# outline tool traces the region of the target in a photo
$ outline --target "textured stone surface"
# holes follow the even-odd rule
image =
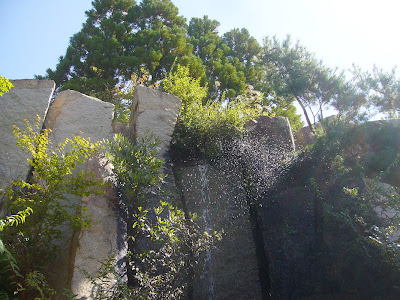
[[[195,270],[195,276],[193,286],[193,299],[262,299],[261,287],[259,282],[257,260],[249,217],[249,211],[244,190],[241,185],[242,179],[238,170],[206,165],[190,167],[181,168],[183,194],[188,211],[198,214],[199,224],[204,231],[224,230],[224,235],[221,241],[217,243],[216,248],[203,254]]]
[[[38,127],[41,127],[48,109],[49,104],[55,87],[54,81],[46,80],[12,80],[11,82],[14,86],[9,92],[0,97],[0,154],[0,188],[4,188],[9,184],[11,179],[21,178],[25,178],[29,172],[30,167],[27,161],[28,155],[20,150],[16,145],[16,141],[12,133],[12,126],[15,125],[23,129],[26,125],[23,119],[29,120],[31,125],[35,125],[37,116],[41,117],[41,122]]]
[[[165,163],[161,171],[166,177],[162,185],[162,189],[166,194],[150,196],[146,199],[148,208],[158,207],[160,204],[160,200],[167,201],[174,203],[179,197],[176,193],[177,189],[175,183],[172,167],[168,151],[179,112],[181,104],[181,100],[175,96],[154,89],[150,89],[142,86],[136,86],[135,88],[129,125],[129,138],[134,141],[141,137],[150,134],[161,140],[157,150],[157,156],[165,160]],[[135,245],[131,243],[129,251],[138,252],[147,251],[153,247],[149,239],[141,235],[136,238]],[[113,127],[115,131],[121,130],[124,133],[123,127],[117,124]],[[133,235],[131,226],[128,226],[127,235]],[[154,219],[155,215],[150,212],[147,218]]]
[[[181,100],[175,96],[154,89],[150,89],[142,86],[136,86],[135,89],[133,102],[131,110],[130,126],[130,135],[132,139],[136,139],[138,136],[142,136],[147,133],[151,133],[158,137],[161,141],[159,153],[160,157],[164,157],[168,149],[170,143],[181,104]]]
[[[111,124],[113,117],[114,109],[114,105],[110,103],[104,102],[96,98],[85,95],[76,91],[68,90],[59,93],[54,102],[51,106],[44,126],[52,130],[50,138],[53,143],[60,143],[73,134],[80,135],[85,138],[90,137],[92,142],[100,141],[111,136],[113,130]]]
[[[85,293],[89,290],[84,281],[81,286],[79,282],[82,278],[82,270],[87,267],[86,271],[90,273],[97,270],[98,265],[93,263],[93,260],[88,260],[87,264],[81,267],[80,265],[89,251],[93,251],[91,247],[94,245],[108,245],[100,251],[107,253],[115,249],[115,244],[104,242],[100,236],[104,235],[106,239],[111,240],[115,237],[110,234],[118,230],[112,220],[117,218],[109,208],[108,198],[107,194],[103,196],[93,196],[83,200],[80,198],[72,195],[67,198],[72,203],[81,203],[86,201],[85,205],[88,210],[93,213],[95,218],[107,217],[102,220],[106,225],[95,226],[92,232],[86,230],[73,232],[65,230],[65,237],[62,242],[64,251],[60,255],[60,259],[50,266],[49,271],[50,276],[49,281],[60,291],[64,288],[71,288],[72,284],[77,293],[80,297],[87,297]],[[67,90],[59,93],[49,110],[45,123],[45,127],[52,130],[50,137],[51,142],[55,145],[74,135],[79,135],[89,139],[93,143],[107,138],[112,137],[112,122],[114,110],[114,105],[80,93],[75,91]],[[87,170],[87,164],[79,165],[78,170]],[[91,170],[96,170],[96,163],[92,162],[95,165],[88,168]],[[105,227],[108,228],[103,232],[100,231]],[[98,170],[96,174],[102,174]]]
[[[120,250],[117,242],[118,238],[117,228],[118,224],[117,215],[117,208],[118,198],[115,190],[111,184],[112,180],[112,166],[105,157],[94,157],[89,160],[86,172],[94,172],[95,178],[109,184],[104,189],[104,195],[91,195],[82,199],[83,207],[85,207],[93,222],[92,226],[81,230],[78,240],[71,282],[71,291],[81,297],[93,298],[93,286],[87,278],[86,272],[92,276],[96,276],[96,271],[100,269],[101,263],[109,257],[114,257],[118,262]]]
[[[294,136],[295,138],[296,147],[301,148],[314,143],[316,139],[315,138],[311,131],[311,129],[307,126],[305,127],[304,127],[295,132]]]
[[[271,279],[271,294],[273,299],[300,299],[303,291],[308,289],[313,282],[312,275],[313,275],[312,264],[313,257],[309,255],[313,245],[315,237],[314,230],[314,217],[313,194],[305,188],[301,187],[294,187],[284,191],[277,191],[262,200],[262,204],[258,208],[263,226],[264,249],[269,259],[269,275]]]
[[[283,151],[294,151],[295,149],[294,139],[289,121],[286,117],[274,117],[262,116],[255,121],[257,122],[250,122],[246,125],[246,129],[248,130],[251,137],[263,142],[265,146],[277,148]]]

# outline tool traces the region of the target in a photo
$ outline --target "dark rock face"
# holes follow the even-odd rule
[[[313,196],[308,189],[301,187],[295,187],[284,191],[274,193],[266,197],[260,207],[258,208],[262,222],[263,228],[264,248],[269,258],[270,263],[271,293],[273,299],[295,299],[305,294],[307,289],[311,283],[312,265],[312,259],[311,255],[314,243],[314,217]]]
[[[190,167],[184,167],[180,169],[184,200],[188,211],[198,214],[200,226],[205,231],[210,232],[223,229],[224,233],[222,240],[218,242],[215,248],[203,254],[194,271],[193,292],[193,299],[261,299],[262,297],[259,279],[256,252],[253,237],[245,191],[242,185],[243,180],[239,168],[232,169],[227,166],[213,166],[206,164]]]
[[[283,243],[287,234],[282,234],[280,226],[290,218],[293,223],[288,231],[300,228],[299,223],[310,223],[308,216],[292,218],[292,215],[303,216],[297,199],[292,199],[287,203],[283,195],[283,200],[276,195],[276,206],[269,207],[270,198],[261,203],[262,193],[266,193],[275,183],[277,175],[282,171],[282,161],[286,160],[286,155],[294,150],[293,138],[288,120],[283,118],[262,117],[255,122],[247,124],[248,134],[243,140],[236,141],[225,156],[212,164],[200,164],[192,167],[180,166],[181,182],[185,204],[188,211],[198,213],[203,230],[224,230],[224,236],[216,249],[204,254],[203,258],[196,268],[193,285],[193,299],[268,299],[275,296],[284,298],[297,292],[288,290],[294,290],[302,283],[287,284],[288,280],[293,280],[293,271],[302,272],[304,268],[295,269],[294,264],[304,258],[290,247],[290,245],[301,245],[301,249],[308,247],[307,242],[303,243],[304,239]],[[276,263],[271,262],[271,259],[277,259]],[[308,234],[308,227],[303,234]],[[247,182],[252,182],[249,186]]]
[[[274,147],[278,146],[282,152],[295,150],[295,145],[290,124],[287,118],[283,117],[274,117],[262,116],[255,121],[257,122],[252,122],[246,125],[250,138],[259,140],[263,142],[264,146],[270,146]]]
[[[13,122],[9,117],[11,109],[23,107],[22,99],[33,93],[31,108],[27,114],[33,123],[35,113],[48,116],[45,125],[53,130],[51,140],[59,141],[73,133],[91,137],[94,142],[120,132],[134,140],[149,130],[162,140],[159,156],[166,159],[166,165],[162,172],[167,175],[164,188],[169,192],[170,201],[178,199],[177,186],[181,187],[181,198],[187,211],[198,214],[200,227],[205,231],[224,230],[223,239],[211,250],[203,254],[195,268],[193,278],[188,279],[191,290],[189,299],[295,299],[312,297],[308,299],[338,299],[343,296],[316,296],[316,286],[323,287],[324,273],[318,245],[320,240],[319,231],[322,204],[316,201],[316,193],[306,181],[311,177],[327,173],[319,161],[307,159],[286,173],[284,169],[290,162],[290,155],[296,149],[290,126],[286,118],[262,117],[255,122],[247,124],[248,134],[241,140],[232,142],[232,153],[212,163],[197,162],[181,163],[177,168],[169,157],[168,150],[181,102],[178,98],[158,91],[136,86],[129,129],[122,124],[111,124],[113,109],[112,105],[73,91],[62,91],[47,114],[48,102],[54,88],[53,82],[26,81],[12,83],[17,87],[4,97],[0,117],[0,122]],[[91,299],[92,284],[85,278],[85,270],[92,274],[99,268],[99,261],[112,254],[123,263],[127,248],[126,237],[128,233],[125,212],[118,211],[115,189],[110,188],[104,196],[90,196],[77,200],[94,215],[95,226],[70,234],[65,249],[54,269],[54,282],[60,287],[69,287],[82,298]],[[379,174],[400,148],[400,120],[371,122],[355,128],[345,142],[344,151],[355,167],[362,168],[370,178]],[[95,172],[98,179],[112,181],[112,167],[101,157],[89,162],[87,169]],[[389,173],[383,177],[383,181],[394,186],[400,187],[400,165],[391,168]],[[300,147],[315,141],[308,128],[295,134]],[[6,171],[11,168],[0,160],[0,188],[10,179]],[[15,161],[24,161],[19,177],[27,174],[26,156]],[[158,196],[148,200],[152,206],[158,206]],[[1,149],[8,155],[13,151],[4,148],[6,141]],[[36,96],[40,97],[40,107],[36,107]],[[21,114],[25,118],[26,112],[17,111],[16,118]],[[11,105],[7,99],[21,104]],[[6,135],[11,128],[8,123]]]

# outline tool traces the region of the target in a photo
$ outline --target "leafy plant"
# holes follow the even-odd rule
[[[5,92],[8,92],[13,86],[11,82],[6,78],[2,76],[0,76],[0,96],[3,96]]]
[[[12,295],[18,293],[22,288],[21,280],[22,282],[23,277],[20,273],[20,268],[19,268],[16,260],[12,254],[5,246],[0,235],[0,299],[8,299]],[[3,219],[0,219],[0,232],[4,231],[4,228],[8,226],[15,226],[24,222],[25,222],[27,216],[29,216],[32,212],[32,208],[28,208],[23,211],[21,211],[14,215],[8,216]]]
[[[20,179],[12,181],[11,186],[4,191],[3,199],[5,203],[4,207],[12,214],[18,211],[24,211],[28,207],[34,211],[25,222],[17,227],[11,226],[5,228],[3,240],[19,263],[22,276],[39,269],[49,263],[57,254],[61,246],[59,241],[65,236],[65,231],[90,226],[90,218],[81,211],[80,203],[72,196],[87,196],[92,193],[100,193],[99,187],[101,183],[90,174],[78,169],[80,164],[84,163],[88,157],[96,154],[101,146],[100,142],[93,144],[87,139],[77,136],[67,139],[53,148],[50,147],[49,136],[51,130],[40,131],[39,121],[33,128],[26,119],[26,130],[14,126],[13,132],[17,140],[17,145],[32,157],[27,159],[33,170],[29,180]]]
[[[201,87],[201,78],[194,78],[190,76],[190,71],[189,67],[183,66],[178,64],[175,71],[169,73],[167,77],[163,80],[162,85],[163,89],[167,92],[172,94],[178,97],[182,100],[182,110],[184,111],[186,107],[196,103],[200,104],[206,99],[208,90],[207,87]]]
[[[212,246],[215,241],[221,238],[221,232],[208,233],[200,231],[195,222],[196,216],[184,212],[171,204],[161,200],[160,205],[155,207],[150,203],[151,199],[167,196],[161,188],[165,175],[161,172],[163,165],[163,160],[156,157],[159,140],[150,135],[145,135],[133,143],[123,135],[117,135],[113,141],[109,141],[109,151],[108,156],[113,164],[117,184],[122,200],[127,206],[128,218],[128,250],[130,254],[127,273],[128,281],[114,270],[114,262],[110,259],[103,262],[102,267],[96,275],[89,277],[95,289],[96,299],[178,299],[185,293],[185,286],[197,257]]]
[[[147,237],[151,242],[151,249],[133,255],[128,266],[134,270],[137,285],[129,286],[114,270],[113,263],[111,259],[105,261],[96,275],[89,277],[95,288],[96,299],[180,299],[185,293],[187,283],[190,279],[191,269],[197,261],[200,254],[210,249],[215,242],[221,239],[222,232],[207,233],[200,230],[195,221],[197,216],[192,214],[187,218],[183,212],[170,204],[160,201],[160,206],[147,210],[139,209],[139,213],[135,215],[134,227],[139,229],[136,234]],[[156,218],[149,217],[148,213],[154,213]]]
[[[108,158],[112,161],[117,181],[117,187],[121,196],[124,200],[125,204],[132,208],[140,206],[146,206],[146,199],[151,195],[158,192],[165,177],[160,170],[163,164],[163,160],[156,157],[157,147],[159,144],[159,139],[151,135],[145,135],[137,140],[136,143],[132,143],[128,138],[118,133],[113,139],[107,142],[109,149],[107,153]]]
[[[177,160],[192,158],[212,157],[221,153],[224,144],[231,139],[239,136],[245,132],[245,124],[249,121],[254,119],[261,114],[261,110],[245,101],[234,100],[226,104],[222,104],[217,102],[209,102],[204,105],[200,103],[195,103],[186,107],[179,117],[177,128],[172,142],[173,152],[176,156]]]
[[[369,124],[373,130],[368,130],[368,124],[358,126],[338,119],[329,124],[324,122],[323,131],[309,154],[305,153],[305,160],[297,162],[304,165],[296,170],[305,170],[297,174],[302,184],[309,185],[314,193],[314,229],[316,240],[314,252],[310,252],[313,260],[320,270],[320,278],[314,278],[314,288],[320,292],[335,294],[351,293],[359,297],[384,298],[390,299],[399,292],[397,284],[400,277],[400,254],[398,246],[398,238],[394,233],[394,228],[398,228],[399,219],[396,215],[385,219],[377,213],[382,212],[400,212],[400,198],[394,191],[399,188],[388,188],[382,183],[398,160],[399,147],[396,141],[389,139],[384,141],[383,132],[394,133],[396,127],[391,129],[378,126],[380,124]],[[375,170],[369,168],[371,159],[375,161],[375,155],[380,156],[380,161]],[[389,148],[391,150],[384,155],[380,151]],[[390,133],[391,138],[396,136]],[[391,167],[389,161],[393,162]],[[375,177],[378,171],[379,176]]]
[[[245,131],[244,124],[262,114],[264,108],[260,105],[262,96],[250,89],[246,93],[227,103],[211,101],[205,101],[207,94],[207,87],[201,87],[200,79],[196,79],[190,76],[190,67],[182,66],[178,64],[176,70],[170,73],[163,82],[164,90],[181,98],[183,102],[172,144],[173,151],[179,159],[210,157],[220,152],[222,148],[223,143],[232,138],[239,136]]]

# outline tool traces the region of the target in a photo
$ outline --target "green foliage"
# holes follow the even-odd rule
[[[205,74],[209,89],[209,98],[220,101],[224,100],[223,95],[230,99],[236,96],[244,93],[248,84],[254,85],[259,78],[259,73],[254,63],[256,56],[260,50],[258,43],[249,33],[246,29],[235,29],[227,33],[222,38],[218,34],[218,30],[219,22],[205,16],[202,18],[192,18],[189,23],[188,28],[188,38],[189,42],[193,47],[193,52],[195,56],[200,58],[205,68]],[[205,78],[201,75],[203,82]]]
[[[146,206],[146,199],[151,195],[159,191],[165,175],[160,172],[164,160],[156,158],[157,148],[159,144],[159,140],[150,134],[139,138],[135,144],[134,144],[127,138],[120,134],[115,136],[113,141],[108,140],[109,151],[107,155],[113,164],[115,173],[117,177],[117,186],[126,204],[131,207]]]
[[[295,101],[301,106],[308,125],[312,127],[308,112],[312,113],[314,122],[318,121],[317,117],[323,118],[323,110],[324,106],[328,105],[333,101],[339,99],[343,96],[344,82],[343,74],[336,74],[336,70],[332,70],[323,65],[322,61],[317,60],[314,55],[298,43],[293,46],[289,36],[282,43],[276,38],[271,39],[265,38],[260,60],[261,67],[265,74],[260,85],[260,89],[268,95],[276,105],[285,107]]]
[[[319,278],[315,278],[314,287],[318,293],[341,294],[351,293],[360,297],[381,298],[389,299],[398,293],[397,283],[400,278],[400,252],[398,246],[398,238],[393,233],[399,222],[398,216],[384,218],[377,213],[381,211],[386,212],[400,211],[400,198],[397,187],[390,188],[382,183],[388,180],[388,176],[398,163],[400,148],[397,137],[398,127],[395,123],[383,125],[378,123],[366,124],[360,126],[337,119],[323,123],[323,132],[318,138],[316,143],[309,153],[305,152],[305,156],[310,158],[302,161],[297,169],[303,171],[296,175],[302,181],[298,184],[309,185],[314,194],[314,225],[318,240],[312,252],[313,260],[321,271]],[[376,168],[370,168],[372,161]]]
[[[13,86],[11,82],[6,78],[2,76],[0,76],[0,96],[3,96],[5,92],[8,92]]]
[[[17,225],[25,222],[27,216],[28,216],[34,211],[29,207],[28,206],[25,210],[21,211],[14,215],[7,216],[3,219],[0,219],[0,231],[3,231],[5,227],[10,226]]]
[[[295,132],[300,129],[304,126],[304,124],[301,119],[301,117],[297,114],[295,105],[290,104],[285,107],[281,106],[273,106],[272,110],[270,111],[276,116],[278,116],[287,117],[290,123],[293,132]]]
[[[72,37],[65,55],[60,58],[55,70],[47,69],[47,76],[56,81],[57,87],[64,89],[73,89],[99,98],[105,101],[118,102],[118,93],[123,85],[130,80],[132,75],[140,77],[145,74],[149,74],[148,79],[154,83],[161,79],[170,68],[176,57],[188,55],[190,51],[186,42],[185,19],[178,15],[178,10],[171,1],[146,0],[137,5],[135,0],[95,0],[93,4],[93,8],[85,13],[88,17],[81,30]]]
[[[20,273],[20,269],[17,264],[16,260],[12,254],[5,246],[0,235],[0,295],[1,299],[9,299],[15,294],[23,288],[21,282],[23,277]],[[28,208],[23,211],[21,211],[14,215],[8,216],[3,219],[0,219],[0,232],[2,232],[6,226],[15,226],[24,222],[27,216],[29,216],[32,212],[32,208]]]
[[[372,73],[368,72],[363,72],[358,68],[354,67],[353,73],[354,79],[354,84],[358,89],[368,107],[373,108],[379,112],[385,114],[387,118],[398,118],[400,109],[400,80],[397,76],[395,67],[390,72],[386,72],[374,66]]]
[[[261,114],[261,109],[253,105],[248,101],[235,100],[226,104],[222,104],[218,102],[209,102],[203,106],[201,103],[194,103],[186,108],[179,118],[177,128],[172,143],[173,149],[177,159],[200,158],[212,157],[219,154],[223,148],[223,144],[230,139],[238,137],[245,132],[245,124],[249,121],[254,119]]]
[[[185,295],[186,283],[191,269],[204,251],[208,251],[216,241],[221,239],[222,232],[215,232],[209,233],[201,231],[195,221],[197,216],[193,215],[187,216],[180,210],[168,203],[161,201],[159,206],[150,210],[139,209],[139,213],[134,216],[136,221],[133,226],[138,229],[137,234],[148,238],[151,243],[151,249],[134,255],[130,262],[130,266],[135,272],[136,286],[128,286],[113,269],[113,262],[109,260],[104,262],[102,267],[96,276],[89,277],[95,288],[96,299],[180,299]],[[116,279],[114,284],[110,285],[112,279]],[[153,213],[156,218],[147,215]]]
[[[182,100],[182,107],[183,111],[186,107],[196,103],[202,103],[207,96],[207,87],[201,87],[201,78],[194,78],[190,76],[190,71],[189,67],[182,66],[178,64],[175,72],[170,72],[166,78],[163,81],[162,85],[164,90],[168,93],[170,93],[176,96]]]
[[[191,272],[191,268],[201,253],[209,249],[215,241],[221,238],[221,232],[203,233],[195,222],[196,216],[185,213],[169,203],[161,200],[159,207],[151,207],[149,201],[155,197],[168,196],[160,189],[165,177],[161,171],[163,164],[163,160],[156,158],[158,140],[149,134],[138,139],[135,144],[121,135],[117,135],[114,140],[108,142],[110,148],[108,156],[113,164],[119,190],[122,199],[127,206],[129,215],[127,220],[129,231],[132,235],[127,239],[130,253],[128,276],[133,276],[135,280],[135,285],[130,285],[114,270],[114,261],[110,259],[104,261],[101,268],[97,274],[89,277],[95,288],[96,299],[178,299],[184,294],[187,275]],[[140,251],[136,243],[139,238],[146,246],[146,250]]]
[[[17,299],[16,296],[20,299],[24,298],[28,295],[40,295],[40,299],[50,299],[55,295],[55,291],[49,287],[47,282],[43,274],[37,271],[31,272],[24,276],[20,273],[21,269],[18,265],[17,261],[13,255],[5,246],[1,238],[0,239],[0,299]],[[0,232],[4,230],[5,227],[10,226],[16,226],[25,222],[27,216],[31,215],[34,211],[30,208],[23,210],[14,215],[8,216],[0,220]]]
[[[200,79],[196,79],[190,76],[189,67],[182,66],[178,64],[176,71],[170,73],[163,83],[164,89],[168,92],[174,94],[182,99],[183,103],[180,114],[176,131],[173,138],[173,152],[180,156],[178,159],[208,157],[217,154],[221,151],[223,143],[228,139],[237,137],[244,133],[245,130],[244,125],[249,121],[254,119],[269,109],[261,105],[263,95],[249,87],[246,91],[246,93],[227,103],[222,103],[213,101],[205,102],[205,98],[208,90],[200,85]]]
[[[180,16],[177,7],[169,0],[144,0],[138,4],[133,0],[95,0],[93,4],[93,8],[86,13],[88,17],[81,30],[73,36],[64,56],[60,57],[59,62],[54,70],[47,69],[47,77],[56,81],[57,87],[63,89],[72,89],[118,104],[118,93],[132,75],[140,77],[147,73],[149,82],[155,83],[162,79],[171,69],[175,61],[190,67],[190,75],[200,79],[202,87],[207,84],[210,88],[209,98],[219,100],[225,94],[230,99],[244,92],[248,83],[255,85],[261,74],[254,62],[260,48],[255,38],[245,29],[235,29],[220,37],[217,30],[219,23],[206,17],[192,19],[187,26],[184,18]]]
[[[51,288],[49,286],[43,274],[37,271],[35,271],[26,275],[25,281],[27,289],[32,289],[40,294],[40,300],[49,300],[54,299],[53,297],[55,296],[56,292]]]
[[[25,275],[48,264],[53,258],[57,256],[60,244],[58,241],[64,237],[66,230],[90,226],[90,218],[81,211],[80,202],[72,196],[87,196],[92,193],[98,194],[101,183],[82,170],[79,171],[79,165],[98,152],[101,146],[100,142],[93,144],[87,139],[77,136],[68,139],[51,149],[48,138],[50,130],[39,131],[39,119],[37,124],[32,128],[27,120],[25,129],[14,127],[13,132],[18,141],[17,145],[31,156],[28,160],[33,170],[32,174],[29,180],[20,179],[13,181],[10,187],[4,191],[3,199],[6,209],[12,214],[17,211],[24,211],[28,207],[34,211],[25,222],[17,227],[6,227],[2,239],[18,261],[21,268],[21,273]]]

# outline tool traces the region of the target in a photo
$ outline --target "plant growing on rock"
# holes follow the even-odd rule
[[[8,92],[13,86],[11,82],[6,78],[0,75],[0,96],[3,96],[5,92]]]
[[[108,144],[109,150],[106,154],[113,164],[116,177],[116,182],[118,190],[126,205],[131,208],[135,208],[147,205],[146,198],[160,190],[163,181],[166,176],[160,172],[163,165],[164,160],[156,158],[156,148],[160,141],[155,137],[151,135],[146,135],[140,138],[133,144],[128,138],[118,133],[113,140],[108,140]]]
[[[178,65],[176,71],[173,72],[164,80],[163,85],[165,91],[174,94],[182,99],[182,108],[178,120],[176,131],[172,140],[173,153],[179,155],[179,159],[190,158],[199,158],[210,157],[217,154],[221,151],[223,145],[228,139],[240,136],[245,130],[245,124],[249,121],[254,119],[263,113],[263,108],[257,102],[257,97],[251,97],[247,94],[241,95],[227,103],[223,103],[212,101],[206,101],[207,88],[200,85],[200,80],[190,77],[188,67]]]
[[[106,260],[96,275],[88,277],[94,286],[95,299],[181,299],[187,292],[187,286],[192,274],[192,269],[200,254],[210,249],[216,241],[220,240],[222,232],[205,233],[201,231],[196,223],[196,215],[185,216],[184,212],[170,204],[160,201],[160,206],[147,210],[139,209],[139,213],[134,215],[135,222],[134,226],[137,230],[137,236],[145,236],[151,246],[150,250],[133,253],[129,263],[129,268],[133,270],[136,285],[128,285],[121,275],[115,272],[113,260]],[[153,213],[156,217],[148,217]]]
[[[26,120],[26,129],[14,127],[13,132],[17,140],[17,145],[31,156],[28,160],[33,171],[27,180],[21,179],[12,181],[11,186],[2,193],[2,199],[8,212],[14,214],[29,207],[34,211],[25,222],[17,227],[7,227],[2,235],[3,242],[18,261],[23,276],[35,270],[41,270],[56,256],[62,245],[61,241],[65,236],[65,232],[84,227],[90,226],[90,218],[81,211],[80,202],[72,196],[87,196],[92,193],[100,193],[100,182],[94,179],[94,177],[82,170],[78,170],[79,165],[85,162],[87,158],[98,153],[102,142],[92,143],[87,139],[77,136],[68,139],[51,149],[49,139],[50,130],[46,129],[40,131],[39,120],[33,128]]]
[[[165,176],[161,171],[163,166],[163,160],[156,157],[158,140],[149,134],[138,139],[135,144],[121,135],[117,135],[113,141],[109,141],[109,157],[114,166],[114,172],[116,176],[116,182],[122,201],[127,206],[128,240],[129,261],[127,273],[128,277],[127,283],[119,274],[114,271],[114,264],[112,260],[105,261],[97,276],[89,277],[95,288],[96,299],[179,299],[186,293],[186,286],[197,257],[203,252],[209,249],[221,236],[221,232],[206,233],[201,231],[195,221],[197,216],[184,212],[168,202],[161,200],[159,206],[150,203],[151,199],[163,199],[167,196],[161,187]],[[140,241],[140,246],[135,242]]]
[[[313,292],[326,293],[337,295],[349,294],[354,298],[383,298],[391,299],[399,293],[397,283],[400,277],[400,253],[398,245],[398,237],[394,233],[399,223],[398,213],[388,218],[382,217],[389,212],[399,212],[400,206],[399,188],[395,187],[388,188],[383,182],[390,179],[389,174],[396,170],[399,159],[398,126],[394,123],[368,123],[359,126],[337,119],[330,122],[324,122],[323,132],[313,147],[304,153],[306,158],[298,161],[298,165],[292,174],[297,178],[293,181],[303,186],[308,185],[313,194],[315,244],[311,256],[320,273],[313,281]],[[370,168],[373,161],[374,168]]]

